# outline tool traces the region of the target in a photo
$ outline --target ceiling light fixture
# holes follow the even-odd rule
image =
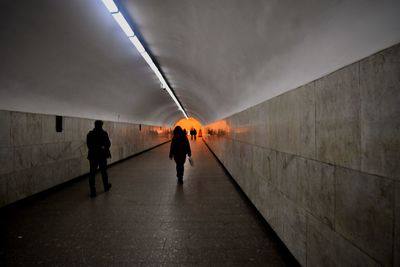
[[[183,114],[188,120],[188,117],[185,111],[176,97],[172,90],[169,86],[162,74],[156,65],[153,61],[151,57],[146,51],[144,47],[140,41],[134,33],[131,27],[128,22],[119,10],[118,6],[117,6],[113,0],[102,0],[103,3],[127,36],[131,42],[142,56],[147,63],[153,71],[161,83],[161,87],[166,90],[175,103]]]
[[[122,29],[128,37],[133,37],[135,35],[129,24],[124,17],[120,12],[116,12],[118,13],[112,13],[112,15]]]
[[[141,54],[145,52],[146,52],[145,49],[137,37],[138,36],[134,36],[129,38],[132,43]]]
[[[102,0],[102,1],[106,7],[109,11],[110,13],[114,13],[118,12],[118,8],[114,2],[113,0]]]

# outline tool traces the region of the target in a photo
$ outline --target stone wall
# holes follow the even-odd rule
[[[94,120],[88,119],[68,117],[63,117],[63,132],[56,132],[56,116],[6,111],[0,110],[0,207],[62,183],[85,174],[89,172],[89,163],[87,159],[86,135],[94,126]],[[111,149],[111,162],[115,162],[169,140],[169,129],[152,126],[113,122],[104,122],[104,129],[108,132],[112,144]]]
[[[205,141],[228,170],[260,212],[293,254],[303,266],[400,266],[400,94],[400,44],[390,48],[334,72],[317,80],[208,126],[203,131],[211,135],[205,137]]]

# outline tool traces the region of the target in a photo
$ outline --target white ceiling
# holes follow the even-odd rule
[[[400,0],[389,0],[318,1],[256,0],[119,0],[137,27],[181,102],[188,113],[206,123],[213,122],[315,79],[385,48],[400,42]],[[156,77],[117,25],[100,0],[73,0],[63,1],[41,0],[1,0],[0,8],[0,109],[3,109],[155,124],[172,124],[183,116],[165,91],[161,90]]]

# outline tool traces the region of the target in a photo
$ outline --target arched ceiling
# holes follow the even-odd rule
[[[207,124],[232,114],[315,79],[387,47],[400,42],[400,0],[367,0],[337,1],[239,0],[119,0],[121,4],[140,32],[149,50],[160,65],[167,79],[189,115],[198,118],[202,123]],[[100,0],[73,0],[63,1],[41,0],[1,0],[0,8],[0,109],[45,113],[155,124],[172,124],[183,116],[167,93],[160,89],[158,80],[137,51],[133,47]]]

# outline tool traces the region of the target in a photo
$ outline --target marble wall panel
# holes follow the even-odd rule
[[[251,143],[252,144],[257,144],[256,137],[260,119],[260,105],[256,105],[249,109],[249,119],[248,124],[249,134],[249,138],[247,142]]]
[[[233,165],[233,156],[232,158],[233,152],[233,140],[229,139],[226,139],[225,156],[225,167],[229,170],[231,170]]]
[[[68,160],[59,160],[52,165],[51,172],[51,176],[55,184],[59,184],[76,177],[70,177],[68,176],[69,172],[69,169]]]
[[[277,97],[278,99],[278,106],[277,123],[275,126],[277,129],[278,138],[277,141],[277,150],[288,153],[296,154],[297,150],[300,132],[300,123],[298,119],[298,111],[297,107],[298,99],[298,90],[294,90]]]
[[[329,227],[312,216],[308,214],[307,219],[307,266],[314,267],[318,267],[322,266],[326,267],[345,266],[380,266],[380,265],[359,249],[338,234]]]
[[[7,204],[10,203],[11,203],[22,198],[24,196],[20,196],[16,177],[16,173],[14,172],[7,177]]]
[[[4,147],[2,148],[0,148],[0,175],[7,174],[13,172],[13,166],[14,152],[12,148]]]
[[[272,121],[271,119],[272,127],[272,148],[279,151],[284,151],[288,152],[285,145],[286,137],[283,133],[284,132],[283,127],[286,123],[285,119],[286,115],[282,113],[282,110],[283,106],[288,102],[287,100],[284,104],[284,99],[282,96],[278,96],[272,101],[271,110],[272,108],[271,116],[273,116]]]
[[[18,147],[14,149],[14,169],[15,171],[19,171],[31,168],[32,166],[32,155],[33,147],[31,146],[21,146],[23,147]]]
[[[268,100],[266,104],[267,120],[268,123],[266,127],[267,131],[266,135],[267,141],[267,148],[277,150],[278,146],[277,146],[279,138],[278,133],[277,127],[277,123],[279,120],[278,100],[277,98],[273,98],[269,100]]]
[[[254,144],[263,147],[267,147],[267,137],[266,139],[268,119],[267,114],[267,107],[264,102],[255,107],[255,114],[256,118],[252,120],[254,124],[253,126],[254,138]]]
[[[245,168],[249,168],[250,169],[252,168],[253,160],[253,146],[249,144],[241,142],[239,144],[239,157],[241,165]]]
[[[335,166],[330,165],[319,162],[298,157],[297,159],[298,187],[298,202],[311,213],[323,222],[332,228],[334,227],[335,189]]]
[[[256,178],[262,178],[266,180],[267,175],[269,175],[266,172],[265,152],[264,154],[265,149],[257,146],[254,146],[253,149],[253,157],[252,155],[253,161],[252,168],[253,173],[258,177]]]
[[[7,111],[4,111],[0,110],[0,126],[1,124],[0,131],[0,147],[10,147],[11,145],[11,112]]]
[[[289,154],[280,152],[276,152],[276,173],[277,177],[278,187],[290,200],[297,201],[297,182],[298,184],[297,175],[297,171],[296,156]]]
[[[73,158],[75,159],[71,159],[67,160],[68,172],[68,176],[74,178],[74,177],[78,177],[84,173],[81,173],[81,159],[79,158]]]
[[[49,188],[54,185],[54,183],[52,179],[52,172],[48,167],[48,166],[43,165],[45,166],[39,166],[29,169],[29,173],[31,181],[30,184],[31,188],[31,192],[29,195],[39,192],[40,192]]]
[[[359,64],[355,63],[318,80],[315,82],[316,86],[316,156],[318,160],[358,170],[360,169],[360,122],[359,118],[360,110],[359,69]]]
[[[299,121],[298,140],[296,154],[308,158],[315,158],[315,153],[316,149],[315,142],[315,84],[316,83],[312,82],[296,90],[296,99],[295,103],[296,108],[297,120]]]
[[[232,167],[230,170],[232,176],[236,178],[237,174],[239,173],[240,167],[240,161],[238,160],[239,150],[239,145],[240,143],[234,140],[232,142],[232,156],[233,154],[232,161]]]
[[[94,127],[94,120],[93,120],[78,118],[78,135],[81,139],[83,137],[85,141],[86,139],[86,137],[90,130],[91,131]]]
[[[210,146],[274,230],[304,266],[384,266],[399,265],[399,196],[398,182],[399,178],[400,94],[399,86],[400,82],[400,44],[359,62],[352,64],[310,83],[224,119],[230,127],[230,142],[222,142],[217,138],[209,139]],[[306,211],[308,223],[306,253],[303,245],[295,244],[305,236],[295,236],[305,231],[295,228],[304,225],[304,216],[296,216],[298,210]],[[242,142],[252,150],[252,163],[247,162],[247,153]]]
[[[398,45],[361,61],[360,66],[361,109],[361,126],[362,170],[366,172],[400,179],[400,78],[400,45]]]
[[[41,115],[42,125],[42,143],[54,143],[63,142],[65,139],[65,122],[63,122],[63,129],[61,132],[57,132],[56,129],[56,116],[54,115]]]
[[[38,114],[26,113],[26,126],[25,130],[26,130],[25,134],[27,138],[28,142],[27,145],[40,144],[42,143],[42,115]]]
[[[264,204],[266,200],[265,189],[266,191],[265,187],[268,186],[268,182],[263,178],[259,177],[257,179],[257,188],[255,188],[254,201],[252,201],[255,206],[259,212],[263,215],[263,212]]]
[[[0,120],[6,127],[8,122],[9,139],[7,142],[6,130],[2,131],[0,150],[0,175],[3,176],[7,173],[11,178],[5,183],[7,188],[7,196],[2,198],[0,206],[13,202],[64,182],[89,172],[89,163],[87,159],[86,135],[94,126],[94,120],[88,119],[65,117],[64,122],[63,132],[58,134],[55,130],[55,115],[49,115],[33,114],[18,112],[0,111]],[[110,131],[110,135],[113,139],[112,144],[113,162],[121,159],[169,140],[169,136],[159,135],[156,130],[160,127],[143,126],[143,131],[139,132],[136,124],[105,122],[105,130]]]
[[[82,137],[79,128],[79,120],[78,118],[66,117],[64,119],[64,140],[67,141],[76,141],[85,140],[86,142],[86,134],[83,136]]]
[[[90,165],[88,160],[86,156],[85,157],[81,157],[80,160],[80,175],[82,175],[89,172],[90,170]]]
[[[268,205],[268,199],[269,195],[268,195],[270,184],[271,183],[266,182],[264,183],[260,183],[260,186],[258,192],[259,195],[258,206],[256,206],[259,211],[265,219],[269,218],[270,211],[267,207]]]
[[[263,196],[261,211],[268,223],[281,238],[282,238],[284,231],[283,225],[284,223],[284,209],[285,205],[284,200],[284,195],[275,187],[268,183],[261,184],[260,192]]]
[[[47,155],[47,146],[45,145],[32,145],[31,148],[32,157],[31,166],[34,167],[44,165],[48,163],[49,161]]]
[[[59,142],[60,150],[60,160],[66,160],[71,158],[72,156],[72,142],[61,142],[60,144]]]
[[[263,168],[264,168],[263,172],[264,172],[266,176],[266,180],[273,185],[278,188],[279,186],[279,181],[277,177],[277,152],[273,150],[268,149],[264,149],[264,163]]]
[[[53,162],[57,161],[61,159],[61,152],[62,148],[60,144],[58,143],[52,143],[50,144],[46,144],[46,154],[47,162]]]
[[[247,188],[246,192],[247,196],[251,199],[254,199],[258,197],[259,195],[259,188],[260,184],[265,182],[265,180],[261,178],[256,176],[252,170],[253,169],[247,168],[243,170],[243,179],[245,180],[246,188]]]
[[[87,141],[80,141],[80,154],[85,157],[89,156],[88,155],[88,148],[86,142]]]
[[[301,265],[306,266],[306,230],[307,230],[305,210],[289,199],[283,198],[282,200],[284,205],[283,222],[283,233],[282,238],[284,242],[288,248]]]
[[[392,266],[394,206],[394,184],[391,180],[346,169],[337,167],[336,172],[336,189],[335,230],[379,262],[386,266]]]
[[[27,197],[35,193],[34,174],[33,170],[31,169],[23,169],[25,170],[18,171],[14,173],[15,177],[14,176],[15,183],[10,183],[8,189],[10,194],[15,194],[16,199],[19,199]],[[10,188],[10,186],[15,186],[15,188]]]
[[[39,144],[42,142],[42,116],[38,114],[25,113],[17,112],[11,112],[11,132],[12,146],[17,146]]]
[[[79,158],[83,156],[87,156],[87,149],[86,144],[84,141],[80,140],[78,141],[71,141],[71,158]]]

